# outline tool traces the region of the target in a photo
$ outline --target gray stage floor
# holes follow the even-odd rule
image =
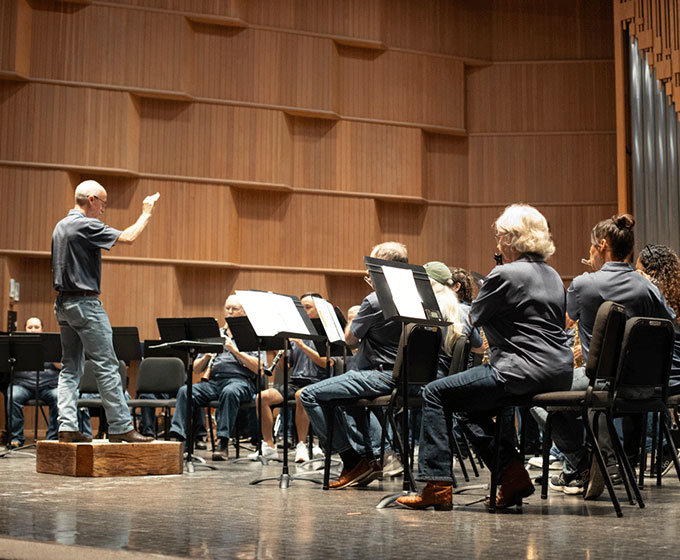
[[[526,501],[523,513],[488,514],[481,503],[470,504],[486,495],[482,489],[455,496],[453,512],[416,512],[393,507],[380,510],[374,508],[382,496],[401,489],[401,479],[375,483],[366,488],[324,492],[319,485],[296,480],[284,491],[274,481],[252,486],[247,483],[262,475],[279,475],[280,464],[217,462],[218,470],[173,476],[88,479],[36,474],[34,457],[0,458],[0,558],[139,558],[150,554],[203,558],[410,558],[422,557],[497,558],[669,558],[678,556],[678,529],[680,525],[680,483],[672,471],[659,489],[650,482],[642,492],[648,506],[643,509],[624,504],[624,518],[617,519],[607,498],[585,503],[581,498],[552,493],[547,501],[540,500],[539,490]],[[486,482],[486,470],[477,482]]]

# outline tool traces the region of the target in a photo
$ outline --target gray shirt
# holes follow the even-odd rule
[[[572,320],[577,320],[584,359],[587,359],[595,318],[600,305],[607,301],[612,301],[625,307],[627,318],[640,316],[675,319],[675,314],[665,301],[658,288],[643,276],[635,272],[630,263],[616,262],[606,262],[600,270],[575,277],[567,292],[567,312]]]
[[[109,250],[115,244],[122,232],[108,226],[96,218],[89,218],[80,211],[73,209],[55,227],[52,237],[52,260],[53,282],[54,289],[58,291],[79,291],[84,290],[101,293],[101,249]]]
[[[565,289],[557,272],[538,256],[524,255],[512,263],[495,267],[487,277],[471,307],[471,324],[483,328],[489,344],[489,360],[498,378],[505,383],[505,390],[513,395],[554,390],[568,390],[571,385],[573,356],[568,346],[565,330]]]
[[[386,370],[392,370],[395,362],[402,328],[401,323],[390,320],[385,320],[376,293],[372,292],[364,299],[360,308],[350,326],[351,332],[361,341],[353,362],[353,369],[362,370],[377,369],[381,366]]]

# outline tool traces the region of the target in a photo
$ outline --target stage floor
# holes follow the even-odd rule
[[[548,501],[540,500],[540,490],[526,500],[523,514],[506,513],[488,514],[482,503],[470,504],[485,497],[485,490],[475,490],[454,496],[453,512],[417,512],[394,507],[378,510],[374,507],[384,495],[401,489],[401,478],[372,484],[366,488],[324,492],[318,484],[296,480],[284,491],[273,481],[254,486],[247,484],[258,476],[278,476],[281,464],[238,463],[229,462],[216,463],[217,471],[198,469],[194,474],[116,478],[75,478],[35,473],[35,457],[16,456],[0,459],[0,558],[134,558],[149,554],[203,558],[426,558],[434,557],[489,558],[677,558],[680,517],[680,483],[672,470],[664,479],[660,489],[650,480],[642,493],[648,507],[641,509],[623,503],[624,517],[618,520],[607,497],[592,502],[551,492]],[[487,482],[486,470],[481,478],[470,483]]]

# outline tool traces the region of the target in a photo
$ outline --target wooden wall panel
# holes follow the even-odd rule
[[[473,2],[452,2],[448,0],[421,0],[417,2],[410,0],[388,0],[385,4],[384,16],[385,42],[391,46],[428,52],[434,52],[480,59],[490,59],[493,41],[484,39],[492,37],[491,26],[491,11],[492,0],[477,0]]]
[[[258,30],[239,29],[203,24],[193,24],[193,46],[195,59],[200,68],[197,73],[192,93],[197,96],[328,111],[334,111],[333,84],[335,64],[335,49],[332,41],[328,39]]]
[[[616,181],[615,134],[593,134],[474,136],[469,138],[469,201],[481,203],[523,201],[528,203],[539,202],[566,202],[595,201],[612,203],[616,198]]]
[[[74,205],[74,189],[68,173],[63,171],[57,171],[8,167],[0,166],[0,206],[3,210],[3,217],[0,221],[0,249],[27,251],[50,251],[51,237],[54,226]],[[36,213],[31,213],[34,208]]]
[[[158,12],[150,12],[95,5],[76,11],[61,11],[58,4],[54,4],[53,9],[34,10],[31,55],[31,76],[72,81],[177,91],[184,91],[190,81],[193,68],[185,64],[185,56],[189,51],[190,27],[186,19],[180,15]]]
[[[469,139],[465,137],[448,136],[423,132],[423,180],[424,184],[423,191],[425,198],[439,201],[466,202],[468,198]]]
[[[409,254],[409,263],[422,264],[434,260],[440,260],[452,266],[462,266],[466,261],[466,240],[470,235],[466,225],[466,210],[459,208],[444,206],[432,206],[376,201],[379,226],[379,241],[398,241],[406,244]]]
[[[0,20],[2,24],[0,28],[0,74],[24,76],[29,75],[30,67],[31,25],[32,12],[26,0],[6,0],[0,4]]]
[[[214,0],[115,0],[116,4],[127,6],[160,10],[186,12],[194,14],[202,14],[222,17],[241,18],[245,17],[247,3],[251,0],[221,0],[217,2]]]
[[[385,10],[385,4],[389,5],[390,1],[382,0],[318,0],[311,2],[304,0],[278,0],[274,8],[269,0],[248,0],[247,9],[247,19],[254,24],[310,32],[379,41],[382,37],[382,26]]]
[[[421,196],[421,131],[416,129],[348,121],[330,121],[302,118],[289,118],[293,140],[293,183],[294,187],[408,196]]]
[[[387,51],[381,54],[368,50],[338,45],[339,99],[339,113],[347,116],[434,125],[461,129],[465,129],[464,108],[464,64],[458,60],[393,51]]]
[[[467,124],[468,132],[584,131],[603,130],[613,131],[615,127],[614,112],[614,61],[592,61],[594,62],[529,64],[498,64],[468,71],[466,88]]]
[[[128,145],[129,140],[128,127],[130,119],[135,120],[137,108],[128,93],[85,88],[57,86],[38,83],[28,83],[0,82],[0,121],[3,125],[0,129],[0,159],[8,160],[128,169],[135,164],[137,147]]]
[[[613,59],[612,18],[612,1],[574,0],[539,0],[531,2],[524,0],[492,0],[491,23],[493,40],[491,57],[495,60],[598,59]]]
[[[140,171],[174,175],[288,184],[290,180],[290,139],[284,114],[278,111],[221,105],[197,104],[149,99],[141,99],[140,153],[139,158]]]
[[[44,330],[51,332],[58,332],[59,328],[54,313],[54,301],[56,293],[52,287],[51,264],[49,259],[33,258],[9,257],[11,276],[20,282],[20,301],[14,305],[17,312],[17,324],[18,330],[22,330],[25,322],[30,316],[38,316],[43,320]],[[6,312],[2,317],[4,331],[6,320]]]
[[[340,198],[299,194],[294,196],[275,193],[252,191],[237,191],[234,197],[239,220],[240,250],[240,262],[247,264],[338,269],[361,269],[361,260],[357,258],[357,249],[367,246],[370,252],[370,241],[373,237],[376,226],[374,203],[371,199]]]
[[[326,278],[326,289],[320,293],[340,308],[346,318],[349,310],[348,309],[355,305],[360,305],[365,297],[370,293],[371,289],[365,281],[363,275],[353,276],[348,276],[328,275]],[[357,259],[358,263],[355,268],[364,269],[363,255]],[[357,256],[363,253],[361,251],[357,251]]]

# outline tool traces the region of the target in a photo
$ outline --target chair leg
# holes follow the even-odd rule
[[[588,414],[585,410],[582,416],[587,436],[592,446],[597,462],[602,474],[611,500],[616,513],[617,517],[622,517],[623,513],[621,509],[620,504],[614,490],[612,482],[607,470],[605,461],[598,443],[596,436],[588,418]],[[596,414],[593,420],[593,424],[596,425],[598,415]],[[617,441],[618,441],[618,438],[613,438]]]
[[[496,509],[497,486],[497,482],[500,459],[500,444],[503,425],[503,412],[501,409],[496,416],[495,427],[495,446],[493,463],[491,467],[491,474],[489,498],[489,513],[495,513]]]
[[[332,448],[332,441],[334,429],[335,411],[335,406],[330,404],[328,405],[324,405],[324,412],[326,416],[327,427],[325,456],[324,465],[323,490],[329,490],[330,475]]]
[[[461,450],[458,440],[455,435],[453,429],[453,424],[454,422],[452,414],[447,414],[447,424],[449,431],[449,436],[452,443],[452,448],[455,455],[460,465],[464,478],[465,482],[469,482],[470,480],[464,461]],[[472,464],[474,465],[474,461]]]
[[[625,453],[625,451],[617,434],[610,414],[605,413],[605,418],[607,427],[614,449],[619,467],[619,471],[625,488],[628,500],[630,505],[635,505],[635,501],[631,492],[631,488],[635,492],[635,496],[641,504],[642,498],[635,480],[635,473],[631,466]],[[607,478],[609,476],[607,471]]]
[[[208,415],[207,413],[208,421],[208,428],[210,437],[211,445],[211,452],[214,453],[216,448],[215,445],[215,436],[213,428],[212,416],[211,409],[209,408],[207,409]]]
[[[639,466],[638,481],[638,488],[644,488],[644,474],[647,461],[646,441],[647,433],[647,415],[645,412],[642,416],[642,423],[640,435],[639,448],[640,452],[638,462]],[[655,453],[656,444],[652,444],[652,455],[650,465],[650,471],[654,471]]]
[[[473,455],[472,450],[464,430],[461,431],[463,438],[463,444],[468,456],[469,461],[475,477],[479,478],[480,474],[475,461],[475,457]],[[480,467],[483,468],[483,464],[480,459]]]
[[[546,423],[543,434],[542,451],[542,474],[541,495],[541,499],[547,499],[549,479],[549,469],[550,449],[552,445],[552,437],[551,439],[553,412],[548,412]]]
[[[667,442],[671,449],[672,458],[679,481],[680,479],[680,460],[678,456],[678,451],[673,440],[670,428],[666,421],[666,415],[664,412],[664,418],[661,419],[661,428],[664,432]]]

